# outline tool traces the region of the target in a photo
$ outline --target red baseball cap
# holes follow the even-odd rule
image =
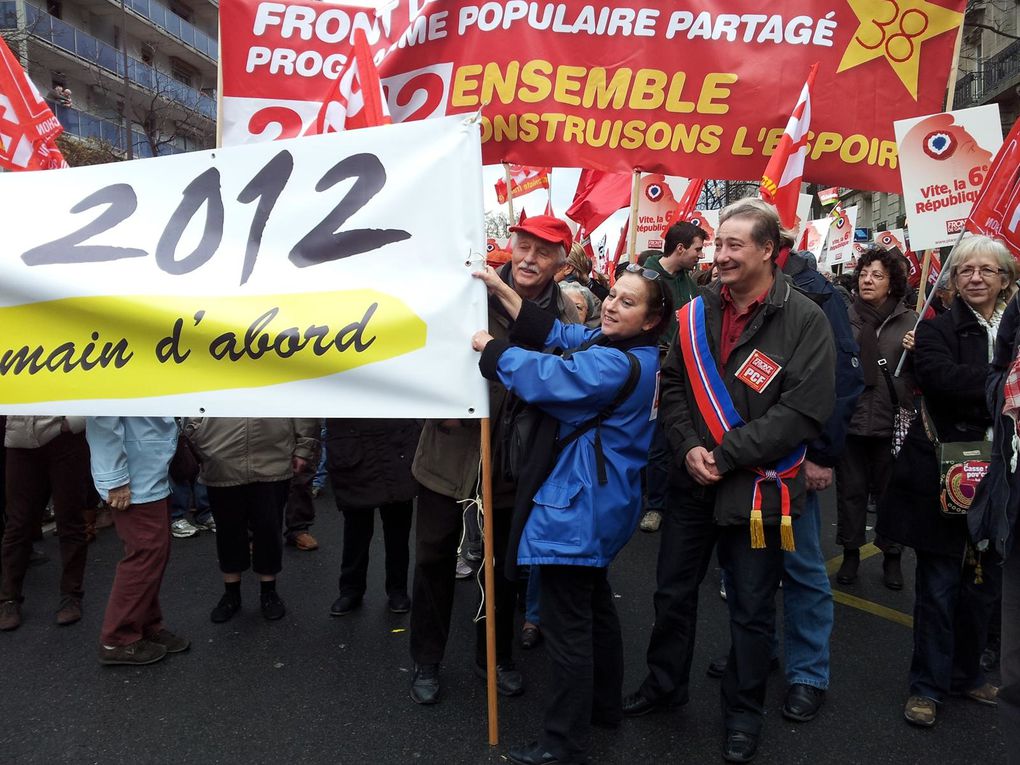
[[[569,254],[573,241],[573,236],[568,225],[563,221],[553,216],[545,215],[527,217],[521,224],[509,227],[509,232],[522,232],[527,233],[543,241],[564,246],[565,253]]]

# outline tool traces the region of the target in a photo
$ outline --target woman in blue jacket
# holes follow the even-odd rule
[[[654,424],[659,328],[673,307],[657,273],[632,265],[617,283],[604,303],[600,329],[563,324],[520,298],[491,268],[477,274],[515,321],[510,342],[498,340],[482,330],[473,336],[473,349],[481,351],[480,368],[487,378],[500,381],[521,399],[536,405],[559,422],[558,438],[563,439],[617,403],[606,419],[566,444],[536,494],[517,552],[519,564],[541,567],[541,620],[553,667],[552,694],[547,703],[542,734],[538,741],[510,752],[511,762],[526,765],[585,762],[592,723],[613,727],[620,723],[623,667],[622,637],[606,569],[636,529],[641,511],[640,471],[646,462]],[[525,350],[511,342],[534,347],[557,347],[568,351],[563,355]],[[638,373],[631,393],[622,400],[617,397],[632,378],[631,368],[635,362]]]

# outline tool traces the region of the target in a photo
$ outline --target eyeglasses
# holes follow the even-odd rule
[[[983,280],[991,280],[1005,273],[1004,269],[996,269],[989,267],[982,267],[978,268],[971,266],[959,269],[956,273],[957,276],[966,279],[971,279],[977,272]]]
[[[862,271],[859,275],[859,280],[861,279],[868,278],[876,282],[881,282],[886,280],[889,278],[887,274],[877,271]]]
[[[651,281],[659,280],[660,274],[653,270],[645,268],[637,263],[632,263],[626,267],[626,272],[638,274]]]

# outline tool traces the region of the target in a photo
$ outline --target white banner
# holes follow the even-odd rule
[[[1003,143],[999,105],[993,104],[894,122],[907,223],[914,251],[952,245],[957,240],[985,178],[991,160]]]
[[[640,184],[637,215],[638,219],[636,245],[637,254],[649,249],[663,251],[663,232],[670,224],[670,220],[690,182],[686,177],[642,173]]]
[[[0,175],[5,218],[0,278],[0,412],[30,414],[70,414],[468,418],[488,415],[488,391],[470,347],[471,333],[487,325],[485,288],[469,276],[485,253],[479,127],[456,117],[152,159],[67,170]]]
[[[848,264],[851,260],[853,253],[854,231],[857,219],[858,207],[854,205],[843,209],[839,217],[833,220],[828,233],[827,248],[824,260],[820,261],[820,265],[824,265],[832,270],[840,264]]]

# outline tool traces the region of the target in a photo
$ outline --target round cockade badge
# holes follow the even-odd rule
[[[947,159],[953,155],[958,145],[956,138],[949,132],[938,130],[930,133],[925,137],[922,146],[925,153],[930,157],[937,160],[943,160]]]

